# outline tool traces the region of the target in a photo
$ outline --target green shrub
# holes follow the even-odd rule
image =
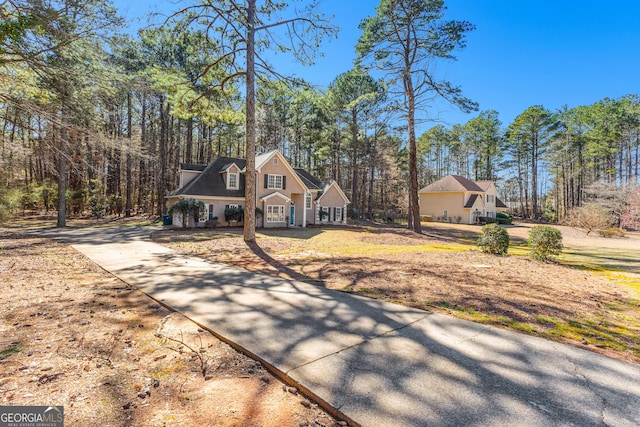
[[[188,216],[191,215],[194,220],[194,225],[198,224],[200,212],[204,207],[203,202],[190,198],[185,199],[181,199],[173,204],[169,210],[169,215],[173,217],[174,213],[178,213],[181,215],[182,225],[183,229],[187,227],[188,220]]]
[[[529,251],[529,256],[536,260],[545,261],[550,260],[561,253],[563,247],[562,242],[562,236],[560,231],[554,227],[546,226],[535,226],[530,229],[528,241]]]
[[[498,224],[511,224],[512,222],[512,216],[506,213],[502,212],[497,212],[496,215],[496,220]]]
[[[225,208],[224,213],[225,220],[229,225],[232,221],[241,222],[242,222],[244,217],[244,212],[243,208],[239,206],[240,207],[229,207]]]
[[[509,243],[509,237],[507,231],[503,228],[496,224],[487,224],[482,227],[482,233],[479,237],[477,243],[483,252],[499,255],[503,255],[507,254]]]

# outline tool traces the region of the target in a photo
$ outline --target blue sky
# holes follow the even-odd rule
[[[640,1],[614,0],[605,3],[588,0],[446,0],[448,19],[465,19],[476,25],[476,30],[469,34],[467,48],[457,54],[459,60],[439,65],[439,75],[462,87],[464,94],[480,104],[480,110],[495,109],[505,127],[528,106],[539,105],[554,110],[566,104],[570,107],[591,104],[605,97],[615,98],[631,93],[640,93]],[[365,17],[374,14],[378,1],[350,0],[323,0],[322,7],[327,14],[334,15],[333,22],[341,28],[338,39],[327,42],[322,46],[325,56],[318,59],[315,66],[302,68],[283,57],[277,60],[276,66],[281,73],[297,73],[311,83],[325,88],[338,74],[350,70],[355,54],[354,46],[360,34],[358,24]],[[168,12],[177,8],[176,4],[163,0],[116,0],[115,5],[136,26],[149,11]],[[437,116],[447,124],[464,123],[478,114],[465,115],[442,103],[430,109],[428,115]],[[422,131],[433,125],[425,122]]]

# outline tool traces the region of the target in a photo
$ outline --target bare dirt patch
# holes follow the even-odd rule
[[[615,357],[640,363],[640,295],[632,288],[602,274],[555,263],[542,263],[519,256],[498,257],[482,253],[459,242],[473,240],[469,230],[429,230],[426,236],[419,236],[402,229],[378,227],[352,227],[343,229],[269,231],[259,235],[257,246],[247,247],[239,234],[173,230],[156,233],[154,239],[182,253],[201,256],[211,260],[235,265],[255,271],[290,279],[302,280],[318,285],[448,314],[471,320],[570,343]]]
[[[283,384],[267,372],[261,364],[237,352],[180,314],[169,311],[151,299],[108,274],[68,246],[45,239],[29,238],[16,233],[0,232],[0,401],[0,405],[64,405],[66,424],[72,426],[167,426],[171,425],[192,426],[216,425],[225,426],[267,426],[334,425],[335,421],[301,396],[284,390]]]

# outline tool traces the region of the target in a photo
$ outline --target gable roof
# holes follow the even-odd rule
[[[454,175],[447,175],[441,179],[425,187],[419,191],[420,193],[427,192],[462,192],[471,191],[484,192],[484,190],[475,182],[460,176]]]
[[[324,184],[319,179],[315,177],[305,170],[300,168],[294,168],[294,170],[299,177],[307,187],[310,190],[321,190],[324,188]]]
[[[238,166],[234,161],[223,166],[219,172],[227,172],[231,167],[235,165],[239,170],[243,169],[239,167]]]
[[[479,196],[478,194],[472,194],[469,198],[464,206],[464,208],[472,208],[476,201]]]
[[[495,201],[496,208],[507,208],[507,207],[504,202],[503,202],[498,198],[496,196],[496,203]]]
[[[223,157],[218,157],[210,164],[203,169],[201,174],[191,181],[185,186],[169,193],[169,196],[185,195],[192,196],[213,196],[236,197],[244,197],[244,174],[240,175],[239,189],[235,190],[229,190],[227,188],[224,176],[221,172],[229,165],[234,163],[241,169],[245,167],[246,163],[246,159]]]
[[[291,202],[291,198],[290,198],[284,194],[278,191],[274,191],[276,192],[273,192],[260,198],[260,201],[265,201],[273,197],[279,197],[287,201],[287,202]]]
[[[322,197],[328,193],[328,191],[331,187],[335,187],[339,195],[344,199],[346,205],[351,203],[340,187],[334,179],[330,184],[327,184],[324,188],[322,192],[316,200],[319,202],[322,198]]]
[[[269,159],[279,152],[279,151],[275,149],[268,152],[258,155],[256,155],[255,160],[255,166],[256,170],[260,170],[268,161]]]
[[[493,181],[476,181],[475,183],[484,191],[486,192],[491,186],[491,185],[495,185]]]
[[[177,189],[169,193],[168,196],[186,196],[235,197],[241,198],[245,196],[244,192],[245,184],[246,160],[241,158],[225,157],[218,157],[209,165],[182,163],[180,165],[181,170],[197,171],[202,173],[182,188]],[[299,168],[293,168],[277,149],[266,153],[256,156],[256,170],[262,167],[275,156],[280,158],[283,166],[292,172],[293,176],[303,187],[313,191],[318,191],[317,199],[330,188],[333,183],[325,184],[306,170]],[[241,170],[239,186],[237,190],[228,190],[223,172],[227,171],[234,165]],[[348,200],[336,182],[336,187],[347,202]]]

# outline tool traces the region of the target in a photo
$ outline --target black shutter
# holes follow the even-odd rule
[[[268,187],[268,174],[265,174],[264,177],[264,188],[267,189]]]
[[[336,207],[334,207],[333,210],[333,221],[335,222],[337,220],[336,215]]]
[[[286,176],[283,175],[282,178],[282,188],[283,190],[286,189]]]

